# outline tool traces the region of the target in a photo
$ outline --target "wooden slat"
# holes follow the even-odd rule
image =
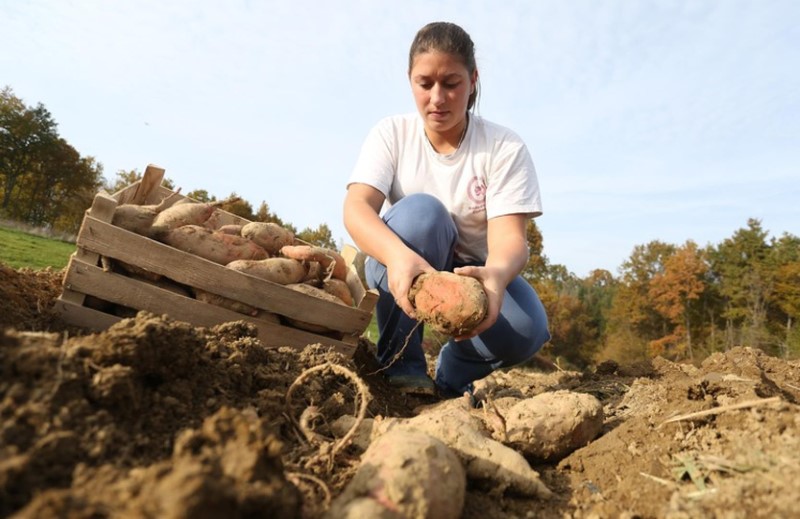
[[[73,261],[68,268],[67,275],[70,280],[70,288],[116,304],[147,311],[157,314],[166,314],[176,320],[184,321],[196,326],[210,327],[221,323],[240,320],[250,322],[257,326],[260,341],[267,346],[288,346],[302,348],[309,344],[320,343],[329,345],[346,354],[352,354],[355,346],[346,342],[281,325],[273,322],[242,314],[176,294],[152,284],[107,271],[89,264]],[[120,319],[88,308],[83,308],[86,312],[76,310],[74,304],[62,300],[62,309],[70,314],[65,319],[69,322],[94,329],[104,329]],[[76,321],[69,321],[70,317]]]
[[[146,168],[141,181],[139,181],[138,185],[129,203],[140,205],[157,203],[159,200],[151,200],[151,195],[157,187],[161,186],[165,172],[163,168],[150,164]]]
[[[106,329],[122,319],[119,317],[86,307],[80,305],[62,298],[58,298],[54,304],[54,309],[61,317],[67,323],[94,331],[100,331]]]
[[[136,265],[149,271],[163,275],[177,282],[224,296],[284,316],[319,325],[348,334],[360,334],[368,325],[371,319],[371,312],[330,303],[312,296],[294,291],[283,286],[235,271],[185,252],[87,216],[77,240],[78,246],[105,256]]]

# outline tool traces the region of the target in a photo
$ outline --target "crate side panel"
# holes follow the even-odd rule
[[[317,343],[327,344],[345,353],[352,353],[353,347],[348,343],[311,333],[287,327],[273,322],[242,314],[220,307],[195,300],[160,288],[154,285],[118,274],[104,271],[94,266],[76,261],[71,263],[67,274],[71,289],[95,296],[104,300],[139,310],[145,310],[155,314],[166,314],[174,319],[187,322],[193,325],[209,327],[227,322],[243,320],[257,325],[259,338],[264,345],[271,346],[288,346],[300,348]],[[89,312],[77,312],[82,316],[96,319],[100,313],[107,317],[98,322],[112,324],[120,319],[91,309],[83,308]],[[82,323],[73,323],[84,325],[85,317]]]
[[[70,324],[94,331],[101,331],[106,329],[122,319],[116,316],[86,307],[82,306],[71,301],[60,298],[54,302],[54,311],[59,314],[64,321]]]
[[[99,254],[126,262],[165,276],[177,282],[214,293],[261,308],[270,312],[305,321],[349,334],[362,332],[368,325],[372,315],[368,312],[330,303],[233,270],[117,227],[87,217],[82,230],[78,237],[78,245]]]

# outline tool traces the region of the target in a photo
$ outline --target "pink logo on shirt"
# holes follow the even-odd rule
[[[481,203],[485,201],[486,192],[486,188],[483,182],[477,177],[473,177],[470,181],[468,187],[468,196],[472,202],[477,203]]]

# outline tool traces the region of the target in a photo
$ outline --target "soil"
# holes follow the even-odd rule
[[[51,309],[61,290],[62,271],[13,269],[0,264],[0,517],[320,517],[355,474],[360,452],[325,440],[307,441],[304,430],[314,436],[315,424],[358,412],[367,399],[357,381],[364,380],[371,396],[365,415],[408,417],[429,400],[399,395],[384,384],[371,355],[373,345],[364,339],[351,359],[314,344],[302,349],[264,347],[251,326],[239,321],[205,329],[142,312],[96,335],[66,326]],[[796,517],[800,486],[800,362],[772,358],[757,350],[744,347],[713,355],[699,365],[679,364],[659,358],[637,365],[602,364],[586,372],[565,371],[543,362],[496,372],[477,384],[478,393],[488,400],[563,390],[592,394],[603,403],[604,427],[597,438],[558,461],[530,463],[555,496],[547,501],[500,493],[484,484],[469,482],[463,513],[464,518],[741,517]]]

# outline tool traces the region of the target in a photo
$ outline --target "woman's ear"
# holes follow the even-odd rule
[[[471,89],[470,94],[476,93],[475,92],[476,86],[478,79],[478,72],[477,68],[476,68],[471,75],[470,81],[471,85]]]

